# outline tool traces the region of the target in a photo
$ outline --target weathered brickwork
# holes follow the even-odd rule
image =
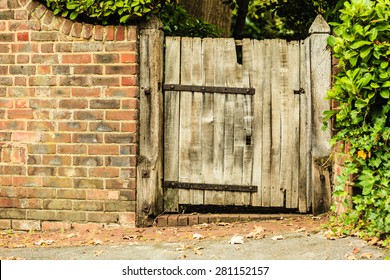
[[[138,71],[137,27],[109,26],[105,27],[73,22],[56,16],[35,0],[0,0],[0,218],[0,228],[12,228],[20,230],[38,230],[100,227],[109,224],[134,225],[138,107],[137,75]]]

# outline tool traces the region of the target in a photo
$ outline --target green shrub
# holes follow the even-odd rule
[[[163,22],[165,34],[171,36],[216,37],[220,34],[215,26],[204,22],[195,18],[188,14],[184,8],[176,3],[176,0],[167,0],[163,1],[153,0],[38,0],[43,4],[53,11],[55,15],[59,15],[70,19],[71,20],[85,22],[93,24],[112,25],[125,25],[136,24],[139,22],[147,20],[153,14],[158,16]]]
[[[328,42],[333,50],[334,57],[339,60],[339,67],[341,71],[337,74],[333,88],[328,93],[328,98],[337,101],[338,107],[333,110],[325,112],[326,119],[334,117],[337,132],[332,140],[332,145],[339,141],[345,141],[351,144],[350,150],[346,156],[347,160],[345,169],[338,179],[340,183],[336,187],[335,195],[345,196],[344,185],[350,183],[348,178],[353,177],[353,186],[357,193],[352,196],[353,208],[342,217],[343,222],[366,236],[376,236],[386,240],[385,245],[390,239],[390,149],[389,145],[390,133],[390,28],[390,0],[352,0],[346,2],[341,12],[341,23],[331,23],[334,27],[335,36],[330,36]]]

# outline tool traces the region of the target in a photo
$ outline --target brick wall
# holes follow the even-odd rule
[[[96,26],[72,22],[56,16],[34,0],[0,0],[0,217],[0,229],[11,228],[21,230],[33,229],[37,230],[84,227],[90,223],[95,227],[110,224],[134,225],[138,103],[137,74],[137,27]]]

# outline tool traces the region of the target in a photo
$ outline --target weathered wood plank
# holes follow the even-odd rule
[[[330,109],[330,101],[324,102],[327,90],[331,87],[331,54],[326,41],[330,32],[330,28],[321,15],[318,15],[310,28],[310,58],[311,72],[312,114],[312,127],[311,131],[312,139],[312,177],[313,199],[313,213],[317,214],[325,212],[330,209],[331,201],[331,190],[328,178],[324,177],[329,175],[324,168],[316,163],[322,158],[329,156],[330,152],[330,148],[329,141],[331,137],[331,133],[329,127],[326,131],[322,131],[323,117],[323,112]]]
[[[272,96],[271,88],[272,84],[272,64],[272,51],[273,45],[271,40],[264,40],[265,54],[264,73],[263,96],[263,115],[262,138],[262,157],[263,155],[262,164],[262,198],[262,206],[267,207],[271,206],[271,184],[273,184],[271,174],[271,165],[272,161],[271,156],[271,144],[272,126],[271,122],[272,102],[271,96]]]
[[[281,139],[281,84],[280,86],[281,78],[280,72],[281,66],[280,56],[281,48],[281,40],[272,40],[272,48],[271,52],[272,60],[271,79],[272,83],[271,94],[271,120],[272,118],[271,127],[272,131],[271,136],[271,206],[278,207],[283,206],[283,190],[280,189],[280,167]]]
[[[291,128],[294,124],[291,115],[292,109],[291,111],[293,96],[294,94],[291,83],[291,75],[292,75],[289,62],[289,55],[286,41],[279,41],[279,48],[280,68],[279,73],[280,77],[280,81],[279,85],[280,89],[280,156],[279,189],[282,193],[282,205],[278,205],[291,208],[291,197],[292,187],[291,183],[292,179],[292,158],[298,160],[291,149],[293,139],[294,135],[291,135]]]
[[[309,164],[311,164],[310,154],[311,144],[310,142],[311,136],[308,129],[310,125],[307,119],[311,119],[311,112],[310,114],[311,106],[309,106],[311,98],[310,79],[310,60],[307,58],[309,41],[307,39],[300,42],[300,86],[306,93],[299,95],[300,101],[300,113],[299,117],[300,121],[299,140],[299,151],[300,155],[299,170],[298,204],[299,212],[304,213],[309,211],[309,205],[311,205],[311,195],[308,195],[310,183],[309,181],[310,175],[309,177],[310,168]]]
[[[179,177],[179,121],[180,99],[180,95],[176,92],[172,92],[164,91],[164,106],[165,110],[164,131],[164,180],[171,181],[178,181]],[[180,83],[180,55],[181,41],[179,37],[166,37],[165,62],[165,83]],[[169,212],[179,212],[179,198],[177,189],[164,189],[164,211]]]
[[[180,99],[180,120],[179,161],[179,182],[186,182],[190,181],[192,171],[191,160],[191,134],[192,112],[192,106],[193,92],[182,92]],[[192,38],[182,38],[181,51],[181,82],[191,81],[192,69],[193,42]],[[179,192],[179,204],[191,204],[191,191],[181,189]]]
[[[163,33],[161,30],[161,23],[157,18],[153,18],[140,30],[140,56],[141,60],[140,67],[140,122],[139,159],[137,167],[137,193],[136,224],[139,226],[148,226],[152,224],[155,217],[163,211],[163,192],[162,187],[163,165],[163,97],[161,87],[163,79]]]
[[[290,132],[292,140],[291,143],[291,147],[292,155],[290,159],[290,163],[292,167],[291,188],[291,204],[287,206],[294,209],[298,208],[298,199],[299,177],[299,167],[302,160],[300,157],[299,130],[300,130],[300,94],[293,94],[291,100],[291,117],[293,125],[290,126]],[[300,89],[300,50],[299,41],[292,41],[288,43],[289,61],[290,74],[291,90],[295,91]],[[303,161],[307,161],[304,158]]]
[[[204,183],[202,180],[202,130],[202,115],[203,97],[203,93],[198,92],[194,92],[192,97],[191,120],[191,145],[190,152],[191,172],[190,181],[196,183]],[[192,38],[192,55],[191,59],[192,63],[192,68],[191,77],[182,77],[182,84],[189,84],[198,85],[203,83],[202,70],[203,72],[202,59],[202,43],[200,38]],[[190,190],[191,204],[195,205],[204,203],[204,190]]]
[[[256,92],[253,98],[252,111],[253,109],[253,119],[252,123],[253,127],[253,131],[251,139],[252,157],[253,158],[252,165],[252,184],[259,186],[259,190],[256,194],[252,194],[252,206],[262,206],[262,191],[264,186],[262,182],[263,170],[262,166],[263,156],[263,97],[264,93],[263,89],[263,85],[266,81],[264,75],[265,71],[264,56],[264,41],[255,40],[251,41],[243,40],[243,64],[250,74],[250,79],[251,85],[255,88]]]
[[[213,167],[213,176],[216,184],[223,184],[225,183],[223,175],[224,169],[224,137],[225,117],[224,119],[225,111],[225,95],[221,94],[214,94],[214,136]],[[225,58],[224,53],[224,39],[213,39],[214,57],[213,63],[214,67],[214,80],[209,79],[209,82],[216,86],[225,86],[225,81],[224,68],[223,66]],[[224,193],[222,192],[206,191],[205,204],[224,205]]]
[[[202,148],[202,178],[203,182],[217,183],[214,176],[214,164],[213,160],[214,156],[214,144],[215,146],[214,137],[214,93],[205,93],[203,97],[203,103],[202,122],[201,126],[202,133],[201,142]],[[214,61],[214,48],[213,39],[209,38],[205,38],[202,42],[202,50],[203,58],[202,56],[203,77],[202,75],[203,84],[207,86],[214,85],[215,68]],[[211,195],[207,192],[205,192],[205,196]]]

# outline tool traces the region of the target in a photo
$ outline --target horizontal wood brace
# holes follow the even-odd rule
[[[258,190],[258,186],[236,185],[211,184],[189,183],[185,182],[169,181],[164,181],[163,186],[165,188],[187,189],[200,190],[226,191],[239,192],[257,192]]]
[[[166,84],[162,86],[165,91],[178,91],[197,92],[218,93],[233,94],[255,95],[255,88],[245,88],[231,87],[209,86],[184,85],[174,84]]]

